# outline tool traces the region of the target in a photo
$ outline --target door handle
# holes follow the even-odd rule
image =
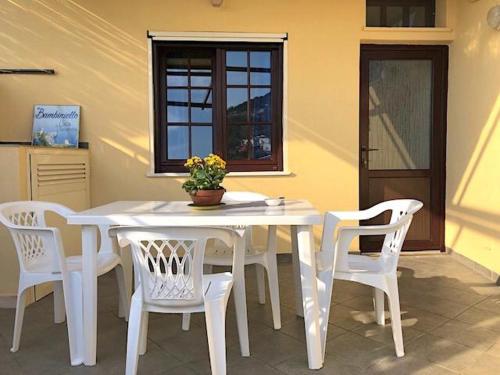
[[[361,161],[362,167],[367,169],[368,167],[368,153],[374,151],[378,151],[381,149],[375,148],[369,148],[362,146],[361,147]]]

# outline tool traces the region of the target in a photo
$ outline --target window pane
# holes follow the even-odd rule
[[[192,89],[191,92],[191,122],[195,122],[212,123],[212,94],[211,90]]]
[[[227,82],[225,82],[229,85],[246,85],[248,84],[248,80],[247,73],[246,71],[227,71]]]
[[[244,88],[227,88],[227,117],[228,123],[243,122],[247,122],[248,89]]]
[[[271,144],[272,146],[271,137],[271,125],[254,125],[253,128],[253,136],[252,140],[253,148],[253,152],[252,159],[259,160],[264,160],[271,159],[272,155]]]
[[[227,154],[229,160],[235,160],[248,159],[249,146],[248,137],[248,131],[251,129],[247,126],[229,126],[228,143],[228,147]]]
[[[231,67],[246,67],[247,65],[247,52],[245,51],[227,51],[226,54],[226,66]]]
[[[381,26],[381,18],[380,20],[381,14],[381,7],[379,6],[367,6],[366,9],[366,26],[373,27]]]
[[[369,64],[369,148],[374,150],[369,155],[369,169],[428,169],[430,165],[430,144],[432,117],[432,62],[428,60],[372,60]]]
[[[401,6],[388,6],[386,11],[387,13],[386,17],[387,19],[387,26],[390,27],[402,27],[403,25],[403,7]]]
[[[189,134],[187,126],[167,126],[168,148],[168,159],[184,159],[188,158],[189,148],[188,142]]]
[[[271,122],[271,88],[251,88],[251,121],[260,122]]]
[[[271,83],[271,75],[270,73],[256,72],[251,72],[250,75],[250,84],[253,85],[270,85]]]
[[[167,89],[167,122],[188,122],[188,89]]]
[[[168,58],[167,61],[167,86],[188,86],[188,60],[180,58]]]
[[[411,6],[409,12],[409,26],[412,27],[425,27],[426,25],[425,8],[424,6]]]
[[[212,76],[211,63],[211,59],[191,59],[191,86],[197,86],[206,87],[212,85],[212,81],[211,76]]]
[[[191,129],[191,139],[192,155],[196,155],[202,157],[204,157],[211,153],[212,153],[212,126],[193,126]]]
[[[250,52],[250,67],[255,68],[270,68],[271,66],[271,52],[265,51],[253,51],[255,52]]]

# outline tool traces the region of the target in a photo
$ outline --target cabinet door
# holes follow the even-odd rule
[[[83,150],[42,150],[38,149],[29,153],[31,184],[31,200],[37,200],[55,202],[67,206],[76,211],[84,210],[90,207],[89,196],[89,163],[88,152]],[[65,220],[55,214],[46,216],[46,222],[48,226],[60,227],[66,256],[81,255],[81,238],[80,227],[72,225],[67,225]],[[35,291],[36,301],[52,291],[52,283],[36,286]]]

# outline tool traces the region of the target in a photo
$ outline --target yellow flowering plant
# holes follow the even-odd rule
[[[194,156],[188,159],[184,165],[189,171],[190,175],[189,179],[183,183],[182,188],[191,195],[195,194],[199,190],[213,190],[224,189],[220,186],[227,172],[226,167],[226,162],[220,157],[214,154],[210,154],[203,159],[197,156]]]

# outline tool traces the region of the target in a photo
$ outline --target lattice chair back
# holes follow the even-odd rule
[[[134,266],[139,276],[144,301],[148,304],[163,306],[193,306],[203,303],[204,290],[203,285],[203,260],[207,240],[213,238],[221,241],[227,246],[232,247],[235,242],[235,233],[229,229],[217,228],[168,227],[154,228],[129,227],[117,229],[118,240],[121,247],[130,245],[132,250]]]
[[[60,272],[64,255],[60,234],[58,228],[47,228],[45,220],[45,215],[48,210],[64,216],[68,208],[54,203],[34,201],[20,201],[0,204],[0,222],[7,227],[14,242],[17,252],[21,270],[28,272]]]
[[[386,206],[385,210],[392,210],[390,224],[399,224],[398,229],[391,233],[386,234],[381,251],[381,260],[388,262],[390,262],[390,267],[395,269],[397,266],[399,256],[408,231],[412,221],[413,215],[423,207],[423,203],[417,200],[411,199],[399,199],[380,203],[381,207]]]

